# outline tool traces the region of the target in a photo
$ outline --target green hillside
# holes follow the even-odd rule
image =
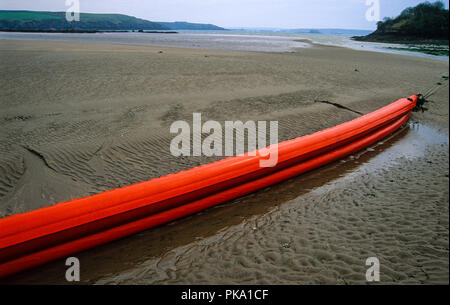
[[[376,31],[366,36],[360,37],[355,37],[355,39],[362,41],[397,42],[405,43],[409,41],[414,43],[421,42],[439,42],[448,44],[449,24],[449,12],[445,7],[443,3],[438,1],[433,3],[428,2],[422,3],[416,6],[405,9],[400,15],[395,18],[386,18],[382,21],[378,22]]]
[[[24,11],[10,11],[0,10],[0,30],[19,31],[105,31],[128,30],[170,30],[169,28],[157,23],[121,14],[100,14],[80,13],[80,21],[68,22],[65,17],[66,12],[46,12]]]
[[[201,24],[197,23],[179,22],[157,22],[160,24],[172,30],[214,30],[218,31],[223,30],[227,30],[225,29],[212,24]]]

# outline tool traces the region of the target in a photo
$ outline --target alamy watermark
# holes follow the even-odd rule
[[[366,261],[366,266],[371,266],[367,269],[366,274],[366,281],[369,282],[379,282],[380,280],[380,263],[378,258],[376,257],[368,257]]]
[[[365,16],[367,21],[372,22],[376,22],[380,21],[380,1],[378,0],[366,0],[366,5],[369,6],[370,6],[367,10]]]
[[[70,267],[66,270],[65,277],[68,282],[79,282],[80,280],[80,262],[78,258],[74,257],[70,257],[66,259],[65,264],[65,265]]]
[[[257,156],[261,157],[259,161],[260,167],[273,167],[277,165],[278,161],[278,121],[270,121],[268,125],[266,121],[248,121],[244,123],[241,121],[225,121],[224,128],[219,122],[210,120],[202,124],[201,113],[193,113],[192,129],[188,122],[184,121],[177,121],[172,124],[170,128],[170,133],[177,134],[172,140],[170,146],[170,151],[172,155],[176,157],[185,156],[204,156],[208,157],[217,156],[229,156],[242,155],[247,151],[248,156]],[[267,140],[267,130],[268,126],[270,130],[269,143]],[[202,135],[208,136],[202,140]],[[245,149],[245,143],[247,143],[247,150]]]
[[[79,21],[80,21],[80,1],[78,0],[66,0],[64,4],[68,7],[66,11],[66,19],[68,22]]]

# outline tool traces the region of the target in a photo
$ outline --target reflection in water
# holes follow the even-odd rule
[[[263,227],[269,224],[261,222],[271,220],[260,216],[279,208],[283,204],[289,201],[308,194],[320,192],[329,185],[336,183],[350,182],[363,172],[373,171],[382,168],[387,169],[403,158],[413,159],[425,155],[427,145],[436,144],[448,144],[448,137],[425,125],[412,123],[390,137],[360,153],[298,177],[255,193],[194,215],[91,250],[76,255],[81,262],[82,283],[94,283],[105,276],[112,275],[119,277],[129,271],[145,273],[147,269],[160,270],[163,278],[166,269],[175,269],[175,266],[159,266],[159,258],[163,258],[170,251],[177,253],[178,247],[184,255],[188,254],[192,243],[207,238],[210,242],[226,238],[233,238],[233,232],[238,232],[240,227],[250,219],[258,227]],[[19,274],[7,279],[6,283],[66,283],[64,277],[66,267],[63,260],[59,260],[29,271]]]
[[[396,137],[394,141],[386,148],[380,147],[383,151],[364,163],[358,170],[370,170],[372,171],[381,168],[385,168],[397,164],[397,160],[405,158],[409,160],[424,156],[429,145],[436,144],[449,144],[448,136],[441,134],[434,129],[419,123],[409,123],[407,127],[408,131],[401,137]],[[386,142],[395,137],[395,134],[389,139],[383,140]],[[384,144],[382,141],[378,144]]]

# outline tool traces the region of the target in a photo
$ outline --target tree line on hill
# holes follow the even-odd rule
[[[369,35],[360,37],[354,37],[358,40],[373,41],[387,41],[410,40],[447,40],[448,43],[449,25],[449,11],[442,2],[438,1],[433,3],[427,2],[422,3],[414,7],[409,7],[402,11],[400,15],[395,18],[386,17],[384,20],[377,23],[377,30]]]
[[[49,32],[54,31],[80,32],[101,31],[130,31],[134,30],[139,31],[159,31],[182,30],[226,30],[211,24],[199,24],[183,22],[167,22],[159,23],[120,14],[100,14],[80,13],[80,21],[66,21],[66,12],[48,12],[26,11],[12,11],[0,10],[0,31],[45,31]]]

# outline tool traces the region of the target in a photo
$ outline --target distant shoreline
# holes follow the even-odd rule
[[[80,33],[85,34],[106,33],[127,33],[127,32],[131,33],[135,32],[136,33],[148,33],[169,34],[177,34],[180,32],[174,31],[155,31],[151,30],[147,31],[141,30],[136,30],[132,31],[128,30],[116,30],[118,31],[110,30],[103,31],[99,30],[16,30],[0,29],[0,32],[4,32],[25,33]]]
[[[449,45],[449,40],[434,39],[430,39],[408,36],[402,37],[390,35],[376,35],[373,34],[365,36],[356,36],[350,37],[356,41],[371,42],[386,43],[403,44],[410,45]]]
[[[355,36],[350,38],[356,41],[367,42],[398,44],[406,45],[406,47],[387,47],[387,49],[397,50],[402,51],[415,52],[427,54],[437,56],[449,56],[449,40],[428,39],[415,37],[401,37],[389,35],[378,35],[372,34],[367,36]]]

